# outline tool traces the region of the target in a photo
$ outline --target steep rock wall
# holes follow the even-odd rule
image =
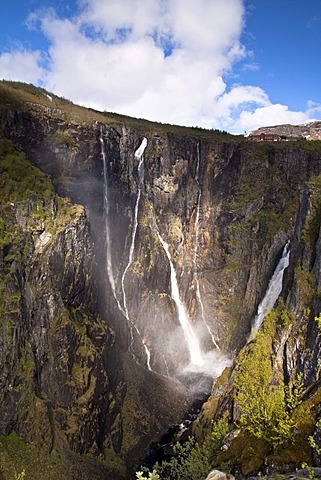
[[[11,478],[17,472],[25,470],[31,478],[126,478],[132,474],[139,460],[148,452],[149,444],[163,435],[169,425],[181,420],[192,400],[184,387],[177,382],[143,370],[125,354],[127,342],[113,330],[108,311],[104,307],[106,299],[101,299],[97,287],[99,276],[86,214],[84,208],[56,195],[48,178],[26,160],[25,156],[1,135],[0,142],[1,197],[0,206],[0,309],[1,323],[0,346],[0,461],[2,478]]]
[[[293,231],[299,191],[309,177],[320,169],[319,155],[292,147],[259,146],[235,142],[229,143],[179,136],[153,131],[138,131],[126,126],[93,124],[89,126],[67,124],[62,127],[52,119],[52,113],[45,111],[41,115],[16,113],[6,121],[6,134],[27,150],[34,163],[51,175],[58,191],[85,205],[88,211],[97,257],[103,259],[106,247],[104,228],[102,159],[99,138],[102,130],[106,152],[112,256],[118,301],[123,302],[122,276],[128,262],[134,222],[134,212],[138,189],[138,163],[133,156],[145,135],[148,141],[144,161],[144,185],[138,211],[138,227],[135,239],[134,259],[127,272],[124,284],[130,314],[152,351],[152,366],[161,373],[173,372],[181,360],[187,362],[188,354],[185,348],[178,352],[174,345],[169,356],[173,363],[166,366],[157,343],[170,345],[177,329],[179,338],[181,334],[169,288],[169,265],[157,236],[157,230],[168,242],[179,281],[181,297],[187,306],[191,319],[201,338],[205,349],[213,348],[210,331],[218,345],[227,353],[243,345],[250,328],[250,322],[263,295],[283,246]],[[114,328],[127,323],[113,302],[104,267],[101,274],[105,279],[102,296],[109,292],[105,304],[108,309],[113,304],[113,316],[117,317]],[[139,339],[135,339],[136,354],[143,364],[145,353]],[[31,136],[34,144],[25,140]],[[166,325],[160,331],[159,324]]]
[[[299,195],[308,179],[320,171],[321,162],[319,153],[285,145],[252,145],[235,139],[228,141],[217,140],[209,135],[185,136],[183,132],[171,133],[154,126],[144,127],[105,123],[101,115],[93,113],[89,122],[74,121],[61,110],[32,104],[22,109],[4,108],[1,113],[1,125],[6,136],[27,153],[28,158],[51,177],[57,192],[85,206],[89,220],[90,248],[78,240],[79,234],[54,239],[54,247],[49,255],[50,276],[55,284],[54,292],[41,294],[53,304],[55,318],[57,305],[68,309],[68,322],[61,313],[62,343],[66,351],[70,339],[75,351],[71,355],[80,355],[81,368],[73,372],[78,391],[63,386],[62,401],[66,402],[61,409],[59,429],[68,431],[68,442],[75,452],[99,455],[121,475],[126,475],[126,464],[134,465],[140,452],[146,451],[149,442],[163,432],[166,424],[174,422],[187,407],[187,395],[174,381],[149,371],[145,346],[151,355],[150,367],[159,374],[176,375],[178,368],[188,363],[189,355],[170,290],[170,265],[157,233],[167,241],[177,276],[181,298],[187,308],[191,322],[200,339],[204,352],[219,346],[222,352],[231,355],[243,346],[250,331],[250,325],[286,241],[297,237],[295,224],[299,203]],[[58,348],[48,332],[48,320],[36,321],[34,349],[38,355],[32,370],[37,372],[35,386],[45,396],[54,396],[56,378],[54,368],[72,370],[73,360],[64,367],[64,355],[48,360],[48,351]],[[116,286],[114,295],[106,270],[107,255],[102,142],[105,148],[108,186],[108,222],[111,232],[109,245]],[[133,259],[129,266],[130,247],[133,243],[136,204],[138,196],[138,159],[134,156],[144,137],[148,138],[144,157],[144,179],[138,210]],[[155,386],[156,392],[169,392],[170,387],[178,393],[171,402],[161,394],[151,416],[147,411],[154,398],[152,391]],[[29,302],[26,312],[35,312],[35,298],[26,290],[22,295]],[[80,258],[87,252],[86,262],[91,262],[92,248],[97,264],[92,272]],[[77,403],[81,406],[67,422],[65,410]],[[87,405],[93,395],[98,406],[89,411]],[[77,321],[86,326],[86,335],[77,331]],[[160,412],[170,408],[171,414],[152,420]],[[124,314],[124,292],[126,297],[129,321]],[[43,274],[40,268],[32,279],[37,282]],[[34,268],[34,257],[30,256],[30,270]],[[8,419],[6,433],[15,420]],[[81,299],[79,307],[74,307],[77,296]],[[103,365],[99,372],[95,383],[97,365]],[[65,262],[75,265],[65,271]],[[54,414],[61,408],[55,403]],[[137,419],[136,434],[132,428]],[[143,407],[146,395],[150,400]]]
[[[321,327],[320,316],[321,309],[320,296],[320,218],[320,197],[321,191],[320,174],[310,179],[302,190],[291,242],[290,262],[285,274],[281,301],[269,317],[265,318],[259,340],[266,351],[261,357],[262,364],[265,359],[271,366],[270,374],[264,371],[256,390],[252,392],[252,397],[257,399],[257,404],[248,416],[248,424],[241,419],[245,409],[238,403],[240,390],[247,392],[248,385],[240,385],[239,381],[234,382],[243,370],[246,379],[251,369],[253,376],[261,371],[262,366],[255,356],[258,352],[256,337],[242,349],[232,368],[226,370],[219,380],[214,381],[212,392],[193,427],[194,435],[203,440],[211,432],[212,422],[227,417],[235,430],[223,439],[221,452],[216,454],[216,461],[230,470],[243,475],[250,475],[262,471],[272,473],[293,471],[304,463],[318,466],[320,462],[320,423],[321,405],[320,370]],[[274,411],[275,432],[280,436],[279,443],[273,444],[272,439],[266,438],[258,433],[258,427],[255,423],[255,415],[260,415],[259,408],[267,405],[267,419],[275,406],[276,397],[272,397],[278,389],[284,413]],[[282,422],[289,430],[290,434],[282,432]],[[271,427],[271,423],[266,422],[266,431]],[[261,417],[262,426],[265,420]]]

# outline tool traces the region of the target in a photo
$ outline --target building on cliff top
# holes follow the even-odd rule
[[[261,134],[250,134],[247,138],[251,141],[259,142],[264,141],[264,142],[271,141],[278,141],[282,140],[282,137],[280,135],[271,133],[272,134],[259,133]]]

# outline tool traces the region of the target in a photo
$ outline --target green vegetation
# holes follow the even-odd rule
[[[239,426],[257,438],[261,438],[269,442],[275,447],[285,440],[289,440],[291,436],[293,425],[286,407],[286,402],[284,388],[280,379],[272,379],[273,370],[271,361],[272,337],[264,332],[259,332],[255,340],[247,357],[240,356],[239,361],[238,370],[235,376],[235,385],[236,391],[235,400],[241,413],[239,420]],[[264,320],[271,326],[272,320],[272,313]]]
[[[319,457],[321,454],[321,447],[318,445],[313,437],[314,436],[309,436],[308,440],[312,448],[316,453]],[[321,429],[321,419],[319,419],[316,424],[315,427],[319,429]]]
[[[321,151],[321,140],[315,140],[307,141],[303,140],[295,143],[293,142],[294,146],[307,151],[320,153]]]
[[[51,141],[53,143],[57,143],[57,144],[61,143],[66,145],[68,146],[72,145],[73,141],[71,134],[66,130],[56,130],[54,133],[47,136],[47,140]]]
[[[24,480],[26,474],[25,469],[23,470],[19,473],[15,475],[15,480]]]
[[[160,463],[155,464],[152,471],[144,468],[136,474],[138,479],[144,480],[148,479],[171,480],[204,480],[211,469],[213,459],[218,453],[224,437],[230,432],[231,428],[225,416],[212,424],[212,431],[200,445],[193,437],[189,437],[184,443],[177,442],[173,448],[173,454],[170,460],[165,460]]]
[[[321,313],[320,315],[315,317],[314,319],[317,325],[319,330],[321,330]]]
[[[321,140],[309,140],[303,139],[301,140],[295,140],[284,142],[256,142],[255,144],[260,150],[267,151],[272,149],[278,151],[284,152],[290,149],[296,150],[298,149],[307,151],[321,153]]]
[[[184,444],[176,443],[173,448],[173,454],[170,460],[164,460],[162,463],[154,465],[152,473],[146,469],[142,468],[142,472],[137,472],[137,477],[142,479],[151,478],[158,478],[162,480],[204,480],[211,468],[211,459],[212,449],[209,441],[206,441],[202,446],[196,443],[194,438],[190,437]],[[138,476],[140,474],[155,475],[151,477],[149,476]]]
[[[43,480],[51,480],[56,479],[67,480],[68,476],[63,468],[61,460],[58,454],[54,451],[50,457],[47,450],[48,445],[40,446],[36,445],[32,442],[28,445],[19,438],[16,432],[12,431],[9,435],[0,435],[0,475],[1,479],[10,480],[33,480],[39,478]]]
[[[295,281],[297,285],[297,301],[301,311],[304,312],[309,316],[310,310],[315,292],[315,280],[313,274],[299,267],[295,268]]]
[[[32,194],[40,195],[47,199],[51,197],[53,190],[50,180],[38,169],[30,164],[25,158],[24,154],[14,147],[10,141],[0,135],[0,177],[1,203],[23,201],[29,199]]]
[[[235,378],[235,401],[240,411],[239,426],[250,434],[267,442],[273,447],[290,440],[295,426],[290,414],[293,409],[298,406],[302,393],[302,380],[300,376],[290,390],[284,386],[282,371],[278,374],[273,367],[272,359],[273,355],[272,347],[276,337],[278,329],[285,321],[285,314],[283,305],[277,309],[270,312],[265,318],[262,329],[256,336],[254,341],[249,345],[249,352],[245,349],[239,357]]]
[[[23,230],[41,232],[45,230],[53,234],[59,231],[69,222],[78,217],[84,211],[80,205],[71,205],[68,200],[56,196],[51,182],[47,176],[29,162],[23,153],[13,146],[11,142],[0,135],[0,187],[1,191],[0,206],[0,248],[11,247],[6,256],[6,262],[12,262],[16,256],[13,250],[23,247]],[[57,207],[57,213],[54,219],[52,209],[54,203]]]
[[[321,175],[312,178],[307,184],[310,192],[310,202],[311,206],[310,211],[307,217],[303,233],[303,240],[311,247],[313,247],[318,237],[319,231],[321,224],[321,218],[320,214],[321,210]]]
[[[154,469],[152,472],[148,472],[148,477],[143,474],[145,473],[141,471],[136,473],[137,480],[160,480],[160,476],[158,474]]]

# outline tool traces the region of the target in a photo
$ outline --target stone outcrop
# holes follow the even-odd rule
[[[286,137],[287,140],[291,141],[291,139],[299,139],[300,137],[304,138],[308,140],[321,140],[321,121],[313,121],[308,123],[300,125],[292,125],[288,124],[262,127],[256,130],[251,132],[251,135],[260,135],[261,133],[270,134],[276,134],[281,136]]]

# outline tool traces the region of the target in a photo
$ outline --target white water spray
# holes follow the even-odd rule
[[[203,364],[203,358],[198,339],[189,321],[188,315],[184,306],[180,298],[179,290],[178,285],[176,273],[171,257],[168,244],[164,241],[158,231],[157,233],[158,237],[163,247],[167,257],[170,265],[171,281],[171,294],[174,301],[176,305],[178,314],[178,318],[183,330],[185,339],[187,344],[190,357],[191,364],[199,366]]]
[[[289,264],[290,249],[289,248],[289,242],[287,242],[283,250],[281,258],[269,282],[268,287],[265,294],[263,299],[259,305],[257,314],[254,319],[252,323],[251,332],[248,341],[252,340],[262,324],[265,316],[269,310],[273,308],[282,290],[282,284],[284,272]]]
[[[130,246],[128,262],[122,276],[121,282],[123,297],[123,312],[127,320],[136,331],[139,337],[141,338],[146,355],[146,361],[148,369],[151,370],[150,361],[151,356],[148,348],[145,341],[141,336],[140,332],[136,325],[131,321],[128,310],[127,303],[125,285],[125,279],[127,272],[131,265],[133,261],[135,244],[136,236],[138,225],[138,215],[141,192],[143,187],[144,177],[144,152],[147,145],[147,140],[144,136],[142,143],[135,153],[135,157],[138,161],[138,192],[134,212],[134,221]],[[133,333],[131,328],[131,347],[133,342]]]
[[[194,275],[196,286],[196,296],[201,308],[201,317],[204,323],[211,338],[213,344],[215,348],[220,349],[214,337],[206,320],[203,301],[202,300],[198,275],[197,270],[197,259],[199,239],[199,228],[200,208],[202,195],[202,191],[199,179],[200,160],[199,141],[197,147],[197,161],[196,174],[195,179],[198,185],[197,205],[196,209],[195,226],[195,245],[193,257],[194,271]]]

